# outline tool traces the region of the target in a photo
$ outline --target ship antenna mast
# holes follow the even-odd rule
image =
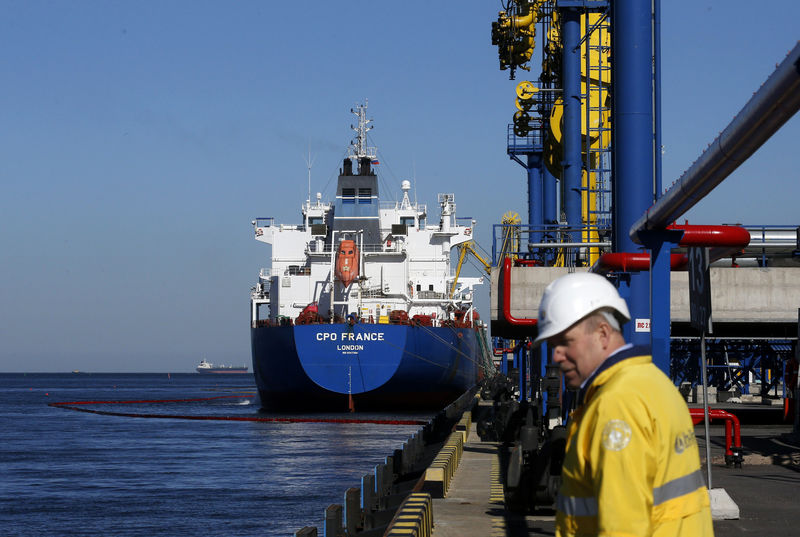
[[[308,194],[307,203],[310,208],[311,202],[311,170],[313,166],[316,157],[312,158],[310,151],[310,141],[309,139],[308,148],[308,156],[304,158],[307,166],[308,174]]]
[[[376,147],[367,147],[367,132],[374,127],[367,125],[374,120],[366,118],[366,111],[369,101],[365,99],[365,104],[362,105],[358,104],[355,109],[351,108],[351,112],[358,117],[358,127],[350,126],[356,133],[356,138],[351,143],[348,157],[358,160],[362,158],[368,158],[372,160],[376,158]]]

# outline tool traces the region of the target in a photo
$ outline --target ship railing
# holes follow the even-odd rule
[[[307,243],[306,249],[306,253],[317,253],[321,254],[324,253],[330,254],[332,249],[330,245],[325,245],[324,241],[312,240]]]
[[[415,291],[413,296],[400,295],[381,289],[379,286],[364,288],[360,291],[362,299],[383,299],[393,297],[395,298],[400,297],[406,302],[413,303],[420,303],[424,301],[444,305],[449,304],[456,305],[460,304],[471,303],[471,300],[460,298],[449,298],[448,293],[428,290]]]
[[[362,299],[379,298],[384,298],[384,294],[383,290],[379,287],[375,288],[370,288],[364,289],[360,291],[360,295]]]
[[[274,217],[256,217],[252,224],[256,227],[270,227],[274,225]]]
[[[290,265],[284,268],[261,268],[259,276],[260,280],[268,283],[271,277],[280,276],[310,275],[310,266],[299,265]]]
[[[386,241],[388,242],[377,244],[370,244],[364,245],[364,253],[383,253],[400,252],[405,251],[404,242],[405,241],[396,238]]]
[[[529,128],[529,132],[524,136],[517,136],[514,124],[507,124],[507,153],[510,155],[524,155],[543,150],[543,133],[544,131],[542,119],[537,117],[532,117],[528,124]]]
[[[270,296],[269,287],[262,284],[251,287],[251,299],[256,300],[269,300]]]
[[[536,226],[513,224],[497,224],[493,225],[492,254],[493,266],[498,266],[504,257],[509,256],[522,262],[528,262],[532,265],[541,266],[561,266],[570,267],[590,265],[589,258],[611,251],[611,223],[599,222],[595,224],[578,227],[559,224]]]
[[[260,275],[259,281],[252,289],[262,293],[268,294],[271,287],[271,280],[268,278],[266,278],[262,275]]]
[[[306,231],[306,226],[301,224],[300,225],[278,224],[277,226],[273,223],[266,225],[260,224],[256,221],[254,221],[254,225],[256,229],[260,228],[277,227],[282,231]]]
[[[422,300],[433,300],[437,299],[439,300],[447,298],[447,293],[440,292],[427,290],[422,290],[417,292],[416,293],[416,297]]]
[[[381,201],[379,204],[379,208],[382,210],[399,210],[404,207],[402,207],[402,201]],[[427,214],[427,204],[411,204],[411,208],[420,213]]]
[[[252,222],[255,228],[267,228],[276,226],[274,222],[274,217],[256,217]],[[282,230],[293,231],[306,231],[306,226],[302,224],[298,225],[278,224],[278,227]]]
[[[364,244],[359,246],[363,253],[382,253],[399,252],[404,251],[403,241],[394,239],[390,242],[373,244]],[[328,244],[321,241],[308,241],[306,248],[306,254],[325,254],[330,255],[334,250],[334,245]]]
[[[286,269],[284,269],[283,276],[310,276],[311,272],[311,267],[308,265],[288,265]]]

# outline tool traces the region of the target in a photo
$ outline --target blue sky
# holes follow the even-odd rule
[[[383,195],[399,195],[400,180],[413,178],[419,201],[435,207],[437,192],[455,192],[459,215],[478,219],[477,240],[489,249],[491,227],[509,209],[526,215],[525,172],[505,155],[505,129],[514,111],[512,81],[497,66],[496,49],[490,45],[490,24],[500,8],[500,1],[432,2],[218,2],[204,1],[130,2],[96,1],[57,2],[1,0],[0,27],[0,187],[0,304],[0,371],[191,371],[201,358],[223,363],[249,363],[249,289],[267,262],[268,248],[252,239],[251,219],[271,215],[280,223],[299,223],[299,207],[307,195],[306,151],[313,153],[312,190],[332,197],[338,167],[351,138],[349,108],[368,97],[375,128],[370,134],[380,153]],[[774,0],[756,9],[751,1],[663,1],[664,184],[677,179],[742,106],[799,39],[800,3]],[[794,118],[716,191],[686,216],[693,223],[800,224],[796,208],[800,185],[794,158],[800,137],[800,118]]]

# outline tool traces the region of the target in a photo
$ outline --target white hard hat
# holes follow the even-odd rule
[[[592,273],[571,273],[558,278],[550,283],[545,290],[541,300],[539,308],[538,323],[539,333],[534,343],[536,344],[567,329],[588,315],[602,308],[609,308],[615,311],[622,322],[630,320],[630,314],[625,300],[620,297],[616,288],[605,277]]]

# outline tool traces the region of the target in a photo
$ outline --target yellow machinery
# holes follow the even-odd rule
[[[582,242],[599,242],[597,214],[603,210],[598,192],[603,186],[594,170],[601,166],[599,155],[609,148],[611,135],[610,88],[611,69],[610,62],[611,40],[608,22],[604,13],[587,12],[581,18],[581,35],[588,35],[581,43],[582,66],[581,71],[582,116],[581,120],[582,150],[584,161],[582,176]],[[543,54],[541,79],[558,83],[560,79],[562,49],[561,36],[561,23],[553,2],[544,0],[512,0],[505,11],[500,11],[497,22],[492,22],[492,42],[498,46],[501,70],[510,69],[520,68],[530,70],[525,64],[531,59],[535,44],[535,25],[542,20],[548,20],[547,39]],[[563,111],[562,97],[553,99],[549,117],[544,120],[544,162],[553,177],[561,178]],[[523,81],[517,85],[515,102],[517,110],[514,115],[514,134],[520,137],[528,136],[532,129],[530,112],[540,94],[535,84],[529,81]],[[588,262],[593,264],[600,255],[599,248],[590,248]]]
[[[511,211],[507,211],[503,216],[501,221],[503,232],[499,255],[499,259],[506,257],[517,258],[516,254],[520,249],[521,239],[519,227],[521,223],[521,219],[518,213]]]
[[[535,45],[535,26],[542,15],[542,6],[546,3],[545,0],[516,0],[508,6],[513,7],[512,15],[505,11],[499,12],[498,20],[492,23],[492,44],[498,46],[499,61],[501,70],[511,69],[510,79],[514,80],[514,71],[517,67],[530,71],[529,67],[525,65],[531,58]]]

